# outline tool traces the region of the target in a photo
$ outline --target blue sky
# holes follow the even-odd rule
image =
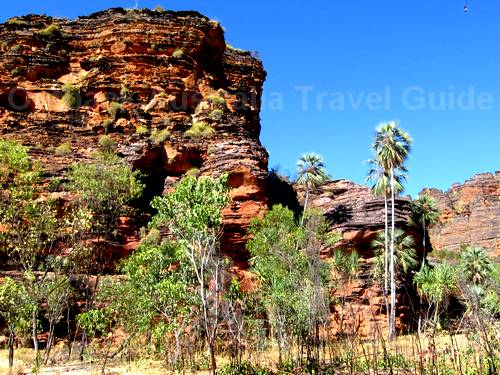
[[[426,185],[446,190],[453,182],[462,182],[474,174],[500,169],[500,14],[500,2],[495,0],[469,0],[469,13],[463,11],[464,0],[430,0],[410,1],[390,0],[368,1],[341,0],[203,1],[189,1],[139,0],[139,8],[161,5],[166,9],[193,9],[221,22],[225,28],[227,41],[235,47],[258,51],[268,73],[262,117],[262,141],[270,153],[270,166],[280,165],[282,172],[294,175],[296,159],[304,152],[314,151],[324,156],[328,170],[334,178],[345,178],[363,183],[367,167],[363,162],[371,157],[370,147],[375,126],[382,121],[396,119],[413,136],[415,143],[408,164],[410,173],[406,192],[415,195]],[[39,1],[4,2],[0,10],[0,20],[27,13],[43,13],[71,18],[112,6],[133,7],[135,0],[69,2],[46,0]]]

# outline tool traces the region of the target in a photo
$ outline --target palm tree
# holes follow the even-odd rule
[[[379,125],[376,130],[376,134],[374,143],[372,147],[375,153],[377,162],[380,166],[390,178],[391,202],[391,249],[390,264],[391,286],[391,315],[389,329],[389,339],[395,334],[395,328],[396,292],[394,263],[395,257],[394,251],[395,231],[395,196],[396,192],[395,185],[395,176],[398,170],[404,169],[404,163],[407,158],[410,151],[412,140],[409,134],[402,130],[397,122],[393,121]]]
[[[461,268],[467,280],[471,282],[475,285],[480,285],[487,281],[488,277],[493,271],[493,262],[488,256],[486,250],[478,246],[472,245],[467,245],[462,248],[461,257]]]
[[[417,265],[417,257],[415,249],[415,242],[412,236],[407,234],[404,230],[398,228],[395,232],[395,268],[396,278],[402,280],[406,279],[409,274]],[[376,238],[371,243],[371,247],[374,249],[377,256],[377,260],[375,265],[374,274],[375,278],[380,278],[378,277],[382,272],[382,252],[384,249],[387,238],[384,232],[379,232]]]
[[[323,157],[314,153],[306,153],[300,157],[297,163],[298,170],[297,181],[305,190],[305,200],[301,224],[303,224],[306,211],[310,192],[322,185],[329,177],[324,166]]]
[[[372,194],[377,197],[384,196],[384,221],[385,225],[384,230],[384,239],[385,243],[384,250],[384,293],[387,313],[388,325],[390,325],[389,321],[390,319],[388,297],[388,252],[388,241],[389,237],[388,232],[388,197],[390,194],[390,178],[376,160],[372,159],[366,162],[371,166],[368,172],[366,180],[367,182],[374,181],[371,190]],[[395,175],[395,183],[396,193],[399,194],[404,190],[403,183],[406,179],[406,174],[403,173]]]
[[[412,213],[410,219],[410,223],[417,225],[421,225],[423,232],[423,241],[422,239],[423,248],[422,267],[426,266],[425,265],[427,255],[426,246],[426,241],[427,231],[429,227],[437,222],[439,218],[440,212],[436,206],[436,202],[434,198],[427,194],[420,194],[412,203]]]

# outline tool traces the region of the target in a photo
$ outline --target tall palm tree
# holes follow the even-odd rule
[[[373,181],[374,183],[371,189],[372,194],[377,197],[384,196],[384,221],[385,225],[384,230],[384,291],[388,323],[390,319],[388,299],[388,257],[388,242],[389,238],[388,231],[388,197],[390,194],[390,178],[376,160],[372,159],[367,161],[370,166],[366,180],[368,182]],[[396,175],[395,176],[395,185],[396,193],[399,194],[404,190],[403,182],[406,181],[406,174],[401,173]]]
[[[427,231],[430,226],[436,223],[439,219],[440,212],[436,205],[435,199],[431,196],[427,194],[420,194],[412,203],[412,211],[410,219],[410,222],[416,225],[421,225],[423,232],[423,238],[422,242],[423,246],[422,269],[425,266],[427,254],[426,247],[426,241]]]
[[[301,224],[303,224],[308,202],[309,196],[312,191],[322,185],[325,181],[329,179],[329,175],[327,174],[322,156],[315,153],[306,153],[300,157],[297,163],[298,170],[297,181],[305,190],[305,200]]]
[[[389,329],[389,338],[392,338],[395,332],[396,291],[394,263],[395,219],[395,196],[396,192],[395,185],[395,176],[398,170],[404,169],[404,164],[410,152],[412,140],[409,134],[402,130],[397,122],[393,121],[377,126],[375,140],[372,147],[375,153],[377,162],[380,166],[390,178],[391,202],[391,249],[390,264],[391,286],[391,315]]]

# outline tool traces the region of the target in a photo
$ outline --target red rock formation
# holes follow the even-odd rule
[[[446,193],[436,189],[427,189],[423,191],[434,197],[441,212],[439,223],[430,229],[429,234],[433,249],[440,250],[458,251],[463,244],[473,244],[481,246],[488,250],[490,254],[500,256],[500,171],[493,174],[489,173],[476,175],[462,184],[454,184]]]
[[[219,24],[195,12],[158,12],[146,10],[126,10],[118,8],[97,13],[71,21],[33,15],[18,18],[0,25],[3,52],[0,56],[0,130],[2,138],[15,139],[29,147],[32,157],[41,163],[51,176],[63,175],[71,163],[91,160],[107,120],[111,120],[110,135],[117,143],[117,152],[135,167],[149,174],[147,198],[160,193],[191,168],[199,168],[201,175],[218,175],[227,171],[233,192],[233,202],[224,212],[223,249],[240,261],[245,261],[246,228],[251,219],[268,206],[264,189],[267,176],[267,153],[259,141],[260,128],[259,115],[262,85],[266,75],[259,60],[248,53],[226,48],[223,31]],[[216,130],[213,136],[196,140],[185,136],[185,131],[195,122],[204,121]],[[71,109],[62,98],[64,84],[70,84],[77,93],[78,104]],[[168,129],[171,137],[160,146],[148,139],[153,129]],[[70,143],[72,155],[57,155],[53,149],[63,143]],[[137,241],[127,233],[125,238],[127,250]],[[113,114],[111,108],[115,101],[123,105]]]

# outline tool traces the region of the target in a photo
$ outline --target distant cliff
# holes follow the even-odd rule
[[[441,213],[439,223],[432,228],[429,233],[432,245],[435,250],[459,251],[461,244],[474,244],[484,247],[492,255],[500,256],[500,172],[477,174],[462,184],[454,184],[446,193],[436,189],[426,189],[425,192],[433,196],[436,200]]]

